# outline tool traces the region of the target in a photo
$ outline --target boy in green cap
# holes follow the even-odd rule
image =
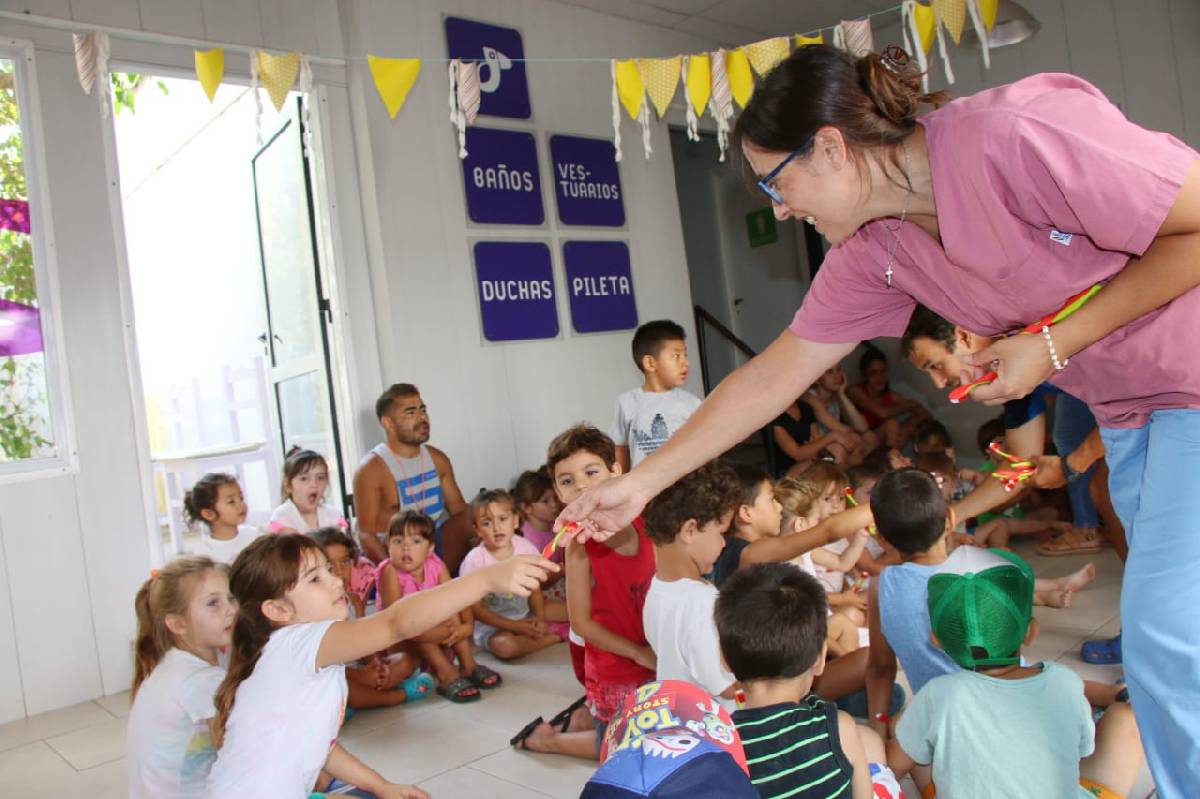
[[[1023,559],[1002,551],[973,549],[948,562],[929,579],[927,597],[934,642],[963,670],[932,679],[914,698],[897,725],[896,738],[888,743],[888,762],[898,776],[921,764],[931,764],[936,796],[946,799],[982,797],[1073,797],[1120,799],[1131,789],[1144,755],[1131,708],[1125,703],[1114,703],[1095,726],[1077,674],[1055,662],[1022,665],[1021,650],[1037,636],[1038,624],[1032,615],[1034,574]]]

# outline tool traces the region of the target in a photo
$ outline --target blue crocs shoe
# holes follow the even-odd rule
[[[1081,647],[1080,654],[1082,659],[1089,664],[1102,665],[1122,664],[1121,634],[1119,633],[1114,638],[1089,641],[1084,642]]]

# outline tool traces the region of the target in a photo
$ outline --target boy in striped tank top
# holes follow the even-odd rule
[[[824,588],[815,578],[787,563],[758,564],[736,572],[723,586],[714,610],[723,658],[746,692],[744,706],[732,715],[746,753],[751,779],[763,799],[902,799],[903,793],[886,763],[883,741],[873,730],[859,727],[848,714],[810,691],[815,678],[823,672],[825,663],[827,606]]]

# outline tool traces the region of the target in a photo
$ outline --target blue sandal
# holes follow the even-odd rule
[[[406,703],[410,703],[428,696],[436,689],[436,681],[426,672],[418,671],[399,685],[406,695]]]
[[[1122,664],[1121,634],[1119,633],[1114,638],[1089,641],[1083,643],[1080,650],[1081,658],[1089,664],[1102,665]]]

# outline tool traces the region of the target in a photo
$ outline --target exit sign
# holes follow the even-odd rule
[[[746,221],[749,244],[752,248],[774,243],[778,240],[778,232],[773,208],[768,207],[746,214]]]

